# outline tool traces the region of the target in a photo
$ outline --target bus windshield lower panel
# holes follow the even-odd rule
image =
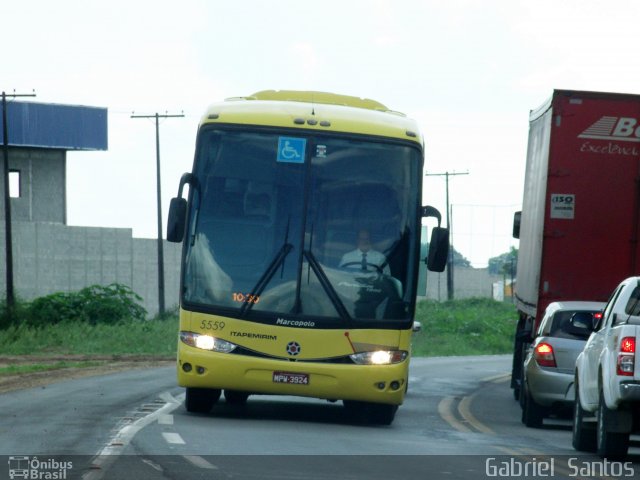
[[[249,133],[245,131],[206,129],[201,132],[194,171],[199,186],[192,191],[183,286],[183,301],[188,304],[234,312],[233,317],[257,320],[272,317],[305,318],[356,323],[360,320],[377,321],[407,321],[411,317],[413,305],[414,256],[418,251],[417,207],[420,197],[421,154],[418,148],[403,144],[330,136],[304,137],[293,134]]]

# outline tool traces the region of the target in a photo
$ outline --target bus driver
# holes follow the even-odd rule
[[[370,234],[368,230],[364,229],[359,229],[357,239],[357,248],[343,255],[340,264],[341,268],[359,269],[363,271],[377,271],[390,276],[390,270],[385,257],[382,253],[372,249]]]

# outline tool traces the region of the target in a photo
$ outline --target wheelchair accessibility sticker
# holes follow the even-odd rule
[[[290,137],[279,137],[277,162],[300,163],[304,163],[305,158],[306,140],[307,139]]]

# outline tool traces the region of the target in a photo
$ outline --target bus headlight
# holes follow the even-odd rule
[[[180,340],[187,345],[200,349],[213,351],[223,353],[231,353],[237,346],[236,344],[208,335],[200,334],[192,332],[182,331],[180,333]]]
[[[390,351],[384,351],[381,350],[377,351],[356,353],[349,356],[354,363],[361,365],[384,365],[400,363],[406,359],[409,352],[396,350]]]

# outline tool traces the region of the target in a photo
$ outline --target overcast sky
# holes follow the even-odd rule
[[[284,0],[202,0],[162,1],[23,0],[5,3],[2,9],[0,90],[37,93],[36,101],[107,107],[109,111],[109,151],[68,153],[68,221],[70,225],[130,227],[137,238],[156,236],[155,177],[155,133],[153,120],[130,120],[130,114],[184,113],[186,118],[172,118],[160,123],[161,144],[163,216],[166,220],[169,198],[176,194],[180,175],[191,168],[198,119],[210,103],[267,89],[297,89],[325,91],[371,98],[419,120],[425,138],[426,173],[469,172],[449,179],[455,247],[478,268],[518,243],[510,237],[512,216],[521,204],[529,111],[546,101],[555,89],[568,89],[640,93],[640,28],[640,1],[511,0],[326,0],[319,2]],[[444,177],[425,177],[424,201],[445,211]]]

